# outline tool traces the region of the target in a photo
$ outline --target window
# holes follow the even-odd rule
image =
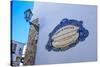
[[[22,49],[20,47],[19,51],[19,55],[22,55]]]
[[[17,45],[18,44],[12,44],[12,53],[15,53]]]

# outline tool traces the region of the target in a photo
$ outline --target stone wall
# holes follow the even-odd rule
[[[35,57],[37,45],[38,36],[39,30],[37,30],[37,27],[39,29],[38,18],[34,20],[33,20],[31,25],[30,26],[28,38],[27,46],[25,54],[24,62],[23,65],[34,65],[35,61]]]

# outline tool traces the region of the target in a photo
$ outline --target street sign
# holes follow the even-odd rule
[[[61,23],[57,25],[54,29],[49,35],[49,39],[47,45],[46,44],[46,49],[49,51],[53,50],[56,51],[64,51],[72,47],[76,46],[79,42],[80,41],[84,41],[88,35],[89,34],[88,30],[85,29],[82,24],[84,23],[82,21],[78,21],[73,19],[69,20],[65,18],[66,19],[64,19],[60,22]]]

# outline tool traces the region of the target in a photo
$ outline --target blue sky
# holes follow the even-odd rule
[[[30,9],[33,8],[33,2],[20,1],[16,1],[12,0],[14,1],[11,3],[13,3],[11,9],[12,7],[12,39],[23,43],[26,43],[28,39],[28,38],[29,24],[25,21],[24,16],[24,11],[30,8]]]

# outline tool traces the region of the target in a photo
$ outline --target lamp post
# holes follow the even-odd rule
[[[40,20],[38,18],[34,19],[31,19],[33,15],[32,11],[30,10],[32,9],[29,9],[24,12],[25,17],[24,17],[27,23],[28,22],[30,25],[28,37],[28,40],[25,54],[24,61],[23,65],[34,65],[35,61],[35,58],[37,45],[38,38],[39,28],[38,20]],[[31,22],[31,20],[32,20],[32,21]]]

